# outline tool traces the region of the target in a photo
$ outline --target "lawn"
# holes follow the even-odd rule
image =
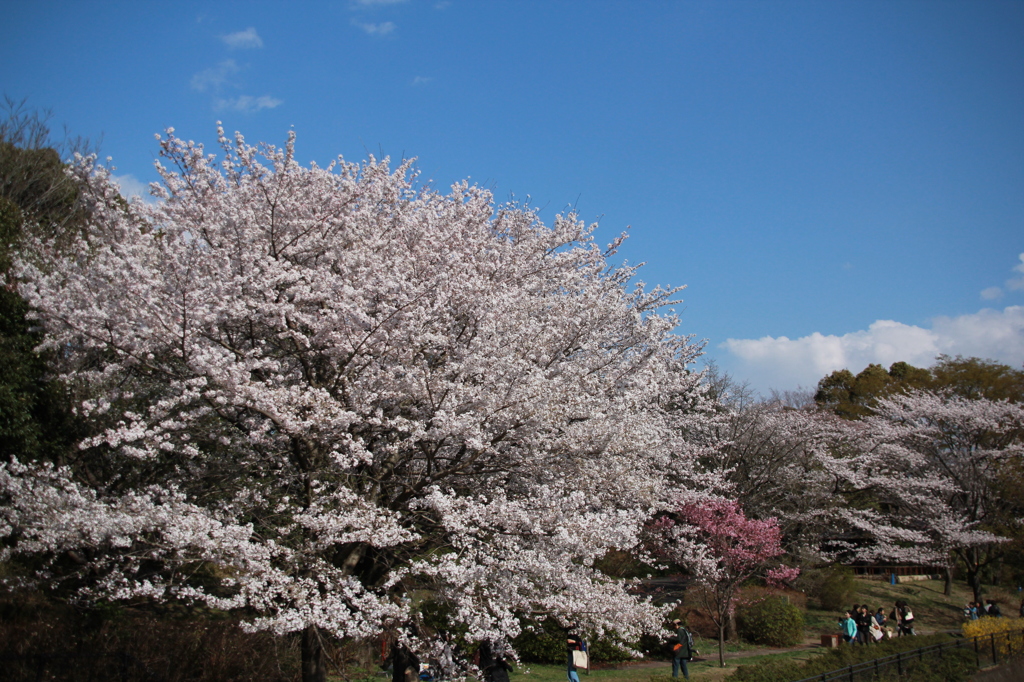
[[[908,602],[915,615],[915,628],[920,633],[930,633],[959,629],[963,621],[962,611],[966,602],[974,600],[972,593],[963,581],[954,581],[952,595],[948,597],[943,594],[944,582],[940,580],[911,581],[893,585],[883,580],[858,579],[858,593],[853,601],[857,603],[867,602],[873,611],[882,606],[887,616],[898,598]],[[997,599],[1005,616],[1017,616],[1021,597],[1017,589],[985,585],[984,599]],[[837,612],[808,609],[806,616],[808,633],[814,635],[837,632],[836,624],[841,614]]]

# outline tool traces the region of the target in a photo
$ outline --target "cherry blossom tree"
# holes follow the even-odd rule
[[[697,426],[707,434],[708,444],[700,454],[701,465],[709,472],[718,472],[722,482],[716,491],[723,496],[742,501],[745,512],[757,518],[777,518],[784,546],[788,554],[815,562],[822,558],[822,538],[843,524],[844,499],[837,492],[837,479],[831,466],[836,446],[846,435],[846,424],[833,415],[807,409],[790,409],[775,399],[725,406],[721,413]]]
[[[654,524],[656,551],[664,560],[685,567],[701,588],[699,593],[705,607],[718,629],[720,666],[724,667],[726,625],[733,608],[737,590],[743,583],[757,576],[764,577],[771,586],[789,582],[799,575],[799,569],[777,564],[778,557],[784,554],[778,522],[773,518],[762,520],[748,518],[737,501],[723,499],[686,502],[678,506],[674,514],[663,516]]]
[[[874,466],[874,475],[889,478],[879,499],[886,503],[888,516],[918,535],[916,548],[893,547],[893,553],[928,552],[947,567],[947,590],[951,579],[951,555],[960,559],[977,602],[981,600],[981,574],[986,565],[998,557],[999,546],[1008,539],[1003,533],[1020,533],[1020,508],[1015,509],[1002,488],[1013,473],[1020,471],[1024,460],[1024,407],[1018,404],[981,398],[967,398],[951,393],[914,391],[879,400],[875,415],[864,419],[864,455]]]
[[[675,291],[630,284],[636,268],[608,265],[619,241],[599,249],[589,228],[570,213],[545,226],[530,209],[495,205],[489,192],[460,182],[446,195],[418,185],[410,161],[391,171],[387,160],[303,167],[294,158],[294,136],[284,148],[254,147],[220,131],[221,160],[170,132],[160,140],[162,183],[151,187],[157,203],[123,202],[105,167],[80,158],[73,171],[83,186],[90,218],[82,237],[60,249],[39,240],[17,266],[21,293],[32,304],[65,380],[92,393],[78,408],[95,433],[80,444],[81,459],[60,467],[17,459],[0,465],[0,559],[33,556],[35,569],[19,577],[82,599],[183,600],[246,613],[249,628],[302,633],[303,680],[325,679],[321,635],[356,639],[394,628],[412,648],[428,646],[412,629],[411,589],[426,589],[475,640],[513,638],[524,612],[630,637],[659,628],[662,613],[593,566],[610,549],[636,546],[651,511],[676,495],[692,461],[680,436],[699,412],[677,408],[703,400],[699,374],[688,370],[700,346],[672,333],[679,321],[669,310]]]

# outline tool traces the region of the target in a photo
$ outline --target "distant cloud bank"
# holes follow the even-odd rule
[[[731,354],[735,377],[749,380],[754,388],[763,392],[771,388],[783,390],[799,386],[814,387],[819,379],[835,370],[846,368],[856,373],[873,362],[887,367],[894,362],[905,361],[918,366],[929,366],[939,354],[974,356],[995,360],[1015,366],[1024,365],[1024,306],[1010,306],[1002,310],[984,309],[977,313],[954,317],[935,317],[930,329],[888,320],[877,320],[866,329],[838,336],[816,333],[796,339],[784,337],[765,337],[758,339],[729,339],[718,346]]]

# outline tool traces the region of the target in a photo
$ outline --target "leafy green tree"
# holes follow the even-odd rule
[[[4,284],[0,289],[0,459],[5,461],[14,456],[24,459],[45,458],[60,464],[72,441],[79,435],[69,409],[65,387],[49,378],[47,357],[34,352],[42,337],[26,317],[28,306],[14,288],[9,271],[13,257],[33,234],[55,238],[73,231],[85,219],[76,183],[65,171],[60,152],[51,141],[46,117],[8,99],[6,103],[7,116],[0,122],[0,275]],[[67,152],[86,149],[87,143],[79,139],[57,145]]]
[[[933,388],[948,390],[967,399],[1007,400],[1014,403],[1024,401],[1024,371],[992,360],[987,360],[974,357],[966,358],[941,355],[931,370]]]

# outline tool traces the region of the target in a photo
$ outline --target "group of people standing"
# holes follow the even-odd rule
[[[898,600],[889,615],[885,614],[883,607],[879,607],[873,612],[867,604],[855,604],[851,610],[845,612],[845,617],[838,622],[844,641],[849,644],[867,644],[877,642],[893,636],[893,624],[896,629],[896,636],[914,635],[914,615],[906,601]]]

